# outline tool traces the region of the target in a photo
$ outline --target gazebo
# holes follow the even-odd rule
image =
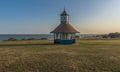
[[[69,24],[69,16],[65,9],[64,10],[60,15],[61,23],[61,24],[52,31],[49,33],[53,33],[54,35],[54,44],[72,44],[76,42],[75,38],[75,34],[80,32],[76,30],[72,27],[73,26]]]

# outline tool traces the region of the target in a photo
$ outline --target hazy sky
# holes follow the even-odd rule
[[[63,11],[64,7],[65,6],[68,13],[69,13],[70,17],[70,22],[76,29],[82,33],[97,34],[102,34],[112,32],[120,32],[120,0],[0,0],[0,34],[46,34],[53,30],[56,26],[60,24],[60,18],[59,16],[62,11]]]

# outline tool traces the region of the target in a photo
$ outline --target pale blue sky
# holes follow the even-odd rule
[[[120,32],[120,0],[0,0],[0,34],[47,34],[51,31],[58,25],[59,25],[60,21],[59,22],[60,17],[59,16],[62,11],[63,11],[64,7],[65,6],[68,13],[69,13],[70,17],[70,22],[76,29],[82,33],[97,34],[102,34],[112,32]]]

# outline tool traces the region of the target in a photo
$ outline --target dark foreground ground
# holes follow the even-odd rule
[[[52,44],[52,41],[44,40],[34,40],[32,41],[6,41],[0,42],[0,72],[120,72],[120,40],[77,40],[77,43],[72,45],[56,45]]]

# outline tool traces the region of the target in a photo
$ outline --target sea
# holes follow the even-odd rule
[[[0,41],[7,40],[11,38],[17,39],[18,40],[27,39],[31,39],[32,38],[37,39],[46,38],[50,40],[53,39],[53,35],[49,34],[0,34]]]
[[[53,40],[53,35],[51,34],[0,34],[0,41],[7,40],[11,38],[13,38],[18,40],[27,39],[31,39],[32,38],[37,39],[46,38],[50,40]],[[79,36],[91,36],[96,34],[78,34],[80,35],[76,35]]]

